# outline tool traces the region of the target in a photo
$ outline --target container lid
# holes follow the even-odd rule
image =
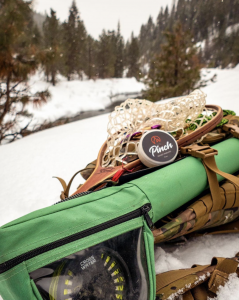
[[[178,153],[178,145],[176,141],[172,135],[164,131],[160,130],[152,130],[147,132],[141,137],[138,149],[138,154],[139,158],[142,162],[144,164],[148,167],[153,167],[162,165],[167,164],[175,160]]]

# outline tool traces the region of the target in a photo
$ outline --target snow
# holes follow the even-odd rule
[[[102,110],[112,103],[112,96],[117,94],[130,93],[140,93],[143,88],[144,90],[144,84],[138,81],[134,78],[105,79],[89,80],[82,80],[84,81],[76,80],[68,81],[65,77],[58,75],[58,82],[56,86],[53,86],[49,83],[45,82],[44,74],[40,71],[30,78],[29,84],[33,93],[39,91],[48,89],[51,94],[51,99],[39,109],[34,108],[32,105],[28,105],[27,110],[34,115],[34,117],[30,125],[32,129],[35,125],[44,123],[45,121],[52,122],[62,117],[73,117],[81,112],[96,110]]]
[[[239,28],[239,23],[232,25],[227,27],[225,33],[227,35],[231,35],[233,33],[237,32]]]
[[[201,47],[201,50],[204,50],[205,48],[206,40],[204,40],[196,43],[196,46],[199,50]]]
[[[224,287],[220,287],[219,290],[217,298],[217,300],[226,300],[224,299],[231,300],[238,300],[239,290],[239,279],[236,274],[232,274],[229,276],[229,280],[228,282]]]
[[[239,113],[238,109],[239,105],[239,89],[238,85],[239,81],[239,66],[233,69],[202,69],[203,78],[206,79],[211,78],[215,74],[217,75],[216,82],[209,82],[207,86],[201,89],[208,95],[208,103],[213,104],[221,105],[225,109],[235,108],[233,109],[236,110],[238,115]]]
[[[53,204],[59,200],[59,196],[62,189],[58,181],[51,176],[58,176],[63,178],[68,182],[74,173],[96,158],[98,150],[106,138],[106,130],[108,119],[108,114],[75,122],[36,133],[10,144],[0,146],[0,197],[1,201],[0,224],[1,225],[30,212]],[[133,91],[134,80],[116,80],[85,81],[81,82],[77,81],[69,82],[61,81],[56,88],[51,87],[51,92],[61,98],[57,106],[53,97],[51,106],[46,106],[44,111],[36,112],[37,118],[42,119],[45,113],[48,119],[58,117],[65,112],[69,114],[74,113],[74,107],[79,106],[90,108],[95,105],[99,108],[104,106],[109,100],[105,98],[111,90],[115,93],[119,91]],[[192,240],[181,246],[170,249],[157,248],[155,252],[156,264],[156,272],[163,272],[174,269],[190,267],[194,264],[208,264],[213,256],[233,257],[239,250],[239,234],[229,234],[214,236],[205,236]],[[205,78],[210,78],[216,73],[217,77],[216,82],[209,83],[207,87],[201,89],[208,94],[207,100],[208,104],[217,104],[226,109],[233,109],[239,115],[239,67],[227,70],[213,69],[204,69]],[[238,298],[239,286],[239,279],[232,275],[226,286],[219,291],[218,300],[226,299],[233,300]],[[79,183],[84,181],[79,176],[75,180],[72,189],[72,193]],[[93,99],[94,104],[84,102],[86,98]],[[80,104],[77,104],[77,99],[83,99]],[[41,80],[38,85],[45,84]]]
[[[193,264],[197,264],[202,265],[210,264],[213,257],[234,257],[238,253],[239,245],[239,234],[224,234],[218,235],[204,236],[195,238],[180,246],[171,252],[169,252],[170,248],[155,248],[156,269],[156,273],[160,273],[172,270],[186,268],[190,268]]]

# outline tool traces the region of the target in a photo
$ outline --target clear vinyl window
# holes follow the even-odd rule
[[[143,239],[142,228],[140,228],[110,239],[104,242],[73,254],[41,268],[35,271],[30,274],[44,300],[115,300],[119,299],[124,300],[144,300],[148,299],[149,291],[149,284],[145,248]]]

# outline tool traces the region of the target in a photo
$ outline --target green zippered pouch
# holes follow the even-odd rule
[[[109,188],[83,196],[79,195],[75,198],[31,213],[7,224],[0,228],[0,297],[4,300],[48,299],[46,300],[100,299],[155,300],[154,238],[151,230],[152,224],[182,205],[195,197],[208,187],[206,172],[200,160],[192,157],[188,157],[182,160],[149,174],[125,184]],[[239,140],[232,138],[213,146],[219,151],[216,161],[220,170],[232,174],[239,170]],[[218,176],[219,182],[224,178]]]
[[[2,237],[8,242],[8,247],[13,242],[11,251],[5,251],[4,255],[0,255],[0,294],[3,299],[99,299],[154,299],[155,283],[153,243],[153,236],[149,228],[152,224],[152,208],[144,193],[134,185],[128,184],[123,187],[109,189],[52,206],[28,215],[2,227],[0,232]],[[9,233],[17,230],[18,247],[13,245],[17,238],[10,238]]]

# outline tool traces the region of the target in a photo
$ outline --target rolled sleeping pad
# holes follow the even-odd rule
[[[207,175],[204,167],[200,159],[189,156],[186,158],[159,170],[130,182],[139,187],[145,194],[151,203],[153,208],[153,222],[157,221],[200,194],[208,187]],[[215,157],[218,168],[222,171],[232,174],[239,170],[239,139],[231,138],[215,145],[211,148],[218,150],[218,153]],[[223,177],[217,175],[218,181],[225,179]]]

